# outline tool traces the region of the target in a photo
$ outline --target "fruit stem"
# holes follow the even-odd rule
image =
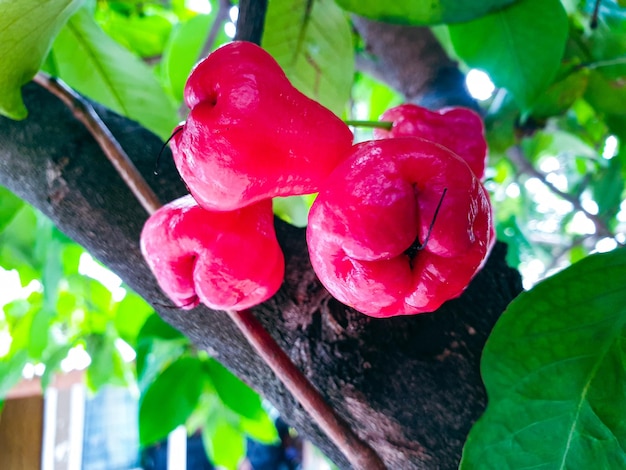
[[[318,391],[304,375],[294,364],[286,353],[278,346],[273,338],[254,316],[251,311],[246,309],[241,311],[228,311],[230,317],[259,355],[280,379],[287,389],[302,406],[343,453],[355,469],[372,470],[383,470],[387,468],[376,453],[355,434],[347,423],[337,415],[335,411],[325,400]]]
[[[449,188],[444,188],[443,192],[437,205],[429,226],[426,236],[423,242],[419,242],[419,235],[410,247],[404,252],[409,258],[412,267],[413,261],[418,252],[422,250],[426,247],[429,240],[436,220],[442,204],[448,189]]]
[[[60,80],[40,71],[32,80],[56,96],[71,110],[74,115],[88,130],[129,188],[148,213],[152,214],[161,206],[161,202],[132,162],[124,150],[89,102]]]
[[[379,128],[387,130],[391,130],[394,122],[388,121],[372,121],[350,120],[344,120],[345,124],[349,126],[355,127],[374,128]]]

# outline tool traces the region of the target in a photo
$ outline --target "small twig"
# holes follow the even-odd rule
[[[622,65],[626,64],[626,56],[621,56],[614,58],[610,59],[600,60],[592,62],[583,63],[578,66],[577,69],[583,68],[594,69],[618,65]]]
[[[89,131],[130,189],[148,213],[152,214],[161,206],[161,202],[146,182],[121,146],[87,100],[82,97],[60,80],[40,72],[34,78],[35,82],[52,93],[65,103],[75,116]]]
[[[552,192],[563,199],[571,203],[575,210],[581,212],[594,223],[596,230],[596,235],[603,237],[608,237],[613,238],[615,237],[607,226],[604,220],[596,214],[591,213],[584,208],[579,198],[566,192],[562,191],[553,184],[547,180],[547,176],[542,172],[536,169],[525,157],[519,146],[512,146],[507,153],[510,160],[517,166],[520,171],[538,179]]]
[[[231,0],[219,0],[218,5],[218,9],[213,23],[199,56],[199,60],[205,57],[212,51],[220,29],[229,17],[229,12],[232,5]]]
[[[355,469],[370,470],[383,470],[387,468],[373,450],[356,436],[348,425],[341,419],[304,375],[293,363],[289,357],[277,344],[248,309],[241,311],[228,311],[229,315],[259,355],[281,380],[289,391],[344,454]]]
[[[598,25],[599,7],[600,9],[601,0],[596,0],[592,15],[590,22],[590,28],[595,29]]]

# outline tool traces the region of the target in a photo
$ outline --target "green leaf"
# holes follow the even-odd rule
[[[205,364],[205,368],[221,400],[226,406],[240,415],[250,419],[255,419],[264,413],[259,395],[214,359],[210,359]]]
[[[198,15],[183,23],[178,24],[172,33],[163,53],[162,70],[164,79],[173,97],[182,104],[185,83],[193,67],[200,58],[200,54],[205,44],[207,37],[216,18],[217,9],[213,9],[210,15]],[[220,27],[220,32],[213,46],[230,40]]]
[[[267,413],[264,412],[262,415],[253,420],[242,417],[240,421],[240,426],[243,431],[252,438],[257,441],[267,445],[277,444],[280,440],[276,427],[274,423]]]
[[[244,436],[240,430],[221,414],[217,414],[211,421],[210,425],[205,426],[202,436],[205,447],[215,465],[231,470],[236,470],[239,463],[245,455],[245,441]]]
[[[21,87],[33,78],[41,66],[49,50],[54,38],[67,20],[81,4],[83,0],[49,0],[45,2],[38,0],[0,0],[0,31],[2,31],[2,41],[0,41],[0,55],[4,65],[0,70],[0,114],[13,119],[24,119],[28,114],[21,95]]]
[[[132,292],[128,292],[122,301],[118,302],[115,314],[115,318],[114,322],[116,330],[119,336],[130,345],[134,347],[136,343],[137,336],[143,327],[146,320],[154,311],[151,306],[147,304],[144,299]]]
[[[22,371],[28,360],[28,354],[26,350],[21,350],[7,358],[2,358],[0,361],[0,400],[2,400],[14,386],[18,383],[22,376]]]
[[[179,359],[173,363],[158,376],[141,397],[139,409],[139,427],[140,441],[142,446],[150,445],[166,437],[168,433],[180,425],[184,424],[195,408],[202,392],[206,377],[203,371],[201,362],[197,358],[185,357]]]
[[[12,221],[15,216],[23,206],[24,202],[7,189],[1,186],[0,187],[0,232],[2,232],[8,224]]]
[[[450,26],[450,36],[456,52],[470,67],[481,69],[487,72],[495,84],[510,91],[521,108],[527,110],[534,105],[541,93],[547,89],[558,71],[564,51],[568,33],[568,19],[560,0],[522,0],[506,8],[468,23]]]
[[[536,286],[513,301],[497,323],[484,349],[481,368],[488,395],[487,410],[470,432],[463,454],[461,469],[509,468],[574,469],[626,468],[626,341],[626,248],[609,253],[592,255]]]
[[[302,92],[330,109],[337,115],[341,115],[350,97],[354,71],[354,57],[352,36],[347,17],[332,0],[273,0],[270,4],[267,12],[262,45],[279,63],[294,86]]]
[[[584,94],[588,83],[589,73],[588,69],[580,69],[568,74],[563,78],[557,81],[550,86],[542,97],[533,106],[531,111],[532,117],[540,119],[558,115],[563,113],[578,99]]]
[[[305,227],[308,222],[308,215],[310,207],[302,196],[292,196],[290,197],[276,197],[272,199],[274,214],[283,220],[297,227]]]
[[[34,360],[39,361],[41,358],[44,351],[48,345],[50,325],[55,316],[54,311],[41,309],[34,312],[30,326],[28,346],[29,357]]]
[[[167,340],[171,340],[185,338],[183,334],[179,331],[164,321],[158,314],[155,313],[147,318],[138,335],[138,340],[146,338],[158,338]]]
[[[150,8],[138,13],[122,14],[111,8],[98,9],[96,18],[105,32],[117,42],[142,57],[155,57],[162,54],[165,44],[172,30],[172,23],[168,20],[166,11],[158,9]]]
[[[623,166],[621,161],[618,157],[610,159],[605,168],[600,169],[592,174],[591,187],[594,201],[598,204],[598,214],[602,217],[608,216],[613,217],[618,213],[622,199],[622,194],[624,190],[624,180],[622,176],[622,170]]]
[[[622,78],[618,79],[612,79],[608,78],[600,72],[592,70],[589,76],[589,83],[585,95],[585,99],[598,111],[609,114],[621,115],[626,113],[626,86]]]
[[[126,369],[122,358],[119,352],[115,346],[115,338],[110,330],[105,333],[88,335],[86,339],[86,350],[92,360],[87,370],[86,377],[86,382],[90,389],[96,391],[100,389],[103,385],[110,384],[119,385],[123,386],[127,385],[126,374]]]
[[[114,41],[101,30],[88,11],[84,8],[71,18],[67,25],[59,34],[52,48],[55,66],[61,79],[79,92],[117,112],[138,122],[164,139],[169,136],[178,119],[174,105],[157,80],[150,68],[137,57]]]
[[[46,354],[42,361],[46,366],[43,374],[41,380],[42,389],[44,390],[49,386],[60,367],[61,362],[66,358],[70,349],[75,345],[71,344],[64,344],[60,345],[55,345],[49,348],[46,352]]]
[[[404,0],[385,2],[378,0],[336,0],[341,7],[349,11],[375,20],[405,24],[422,25],[430,25],[444,23],[465,22],[480,17],[491,11],[507,6],[517,0],[485,0],[481,1],[471,0],[431,0],[427,1],[417,0]]]

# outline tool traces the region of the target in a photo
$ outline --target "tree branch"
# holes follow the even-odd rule
[[[484,408],[485,396],[479,372],[479,361],[484,342],[501,311],[522,290],[518,273],[506,267],[504,246],[497,245],[487,264],[460,299],[447,302],[438,313],[382,320],[369,318],[338,303],[323,289],[313,272],[308,259],[304,231],[277,221],[277,234],[286,259],[286,278],[277,296],[253,310],[256,317],[350,427],[379,454],[390,469],[456,468],[468,429]],[[286,420],[317,445],[342,468],[350,468],[342,453],[330,442],[253,351],[225,313],[200,308],[184,312],[162,308],[168,303],[142,258],[137,241],[147,214],[103,155],[96,142],[82,126],[76,126],[73,114],[53,96],[33,84],[24,88],[30,118],[19,123],[0,117],[0,183],[43,211],[62,230],[123,278],[127,284],[153,305],[165,319],[189,337],[200,348],[218,351],[218,359],[271,401]],[[161,200],[172,200],[186,193],[171,159],[165,158],[159,176],[152,173],[154,159],[162,144],[160,140],[135,123],[96,106],[98,113]]]

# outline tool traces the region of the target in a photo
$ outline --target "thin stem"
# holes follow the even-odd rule
[[[512,146],[507,153],[511,162],[515,164],[520,171],[534,177],[538,178],[549,190],[563,199],[571,203],[574,209],[583,213],[589,219],[593,222],[596,230],[596,235],[600,237],[605,237],[616,238],[603,219],[597,215],[591,213],[584,208],[579,198],[566,192],[560,190],[552,183],[548,180],[546,175],[534,167],[525,157],[519,146]]]
[[[389,121],[372,121],[350,120],[345,120],[346,125],[354,127],[375,128],[379,128],[387,130],[391,130],[393,126],[393,122]]]
[[[597,61],[584,64],[581,64],[581,66],[590,69],[595,69],[603,67],[618,65],[622,65],[626,64],[626,56],[624,56],[615,58]]]
[[[229,17],[229,12],[232,5],[231,0],[218,0],[218,10],[206,40],[200,53],[199,60],[205,57],[213,50],[216,39],[220,29]]]
[[[305,376],[293,363],[287,354],[278,346],[274,340],[253,315],[249,309],[241,311],[228,311],[229,315],[259,355],[269,366],[280,379],[288,390],[303,407],[344,454],[355,469],[372,470],[383,470],[387,468],[373,450],[356,436],[350,427],[339,417]]]
[[[118,172],[126,184],[147,212],[151,214],[161,206],[161,202],[146,182],[121,146],[87,100],[82,97],[60,80],[40,72],[33,78],[35,82],[52,93],[65,103],[75,116],[89,131]]]
[[[594,8],[590,22],[590,28],[595,29],[598,25],[599,8],[601,3],[601,0],[596,0]]]

